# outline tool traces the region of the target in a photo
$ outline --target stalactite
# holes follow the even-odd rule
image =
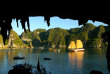
[[[16,17],[17,27],[19,27],[18,21],[18,17],[17,19]]]
[[[3,38],[3,42],[5,46],[5,42],[7,38],[7,30],[6,29],[2,27],[1,29],[1,33]]]
[[[78,20],[78,24],[81,25],[84,23],[80,20]]]
[[[22,26],[22,30],[23,28],[26,33],[25,23],[25,20],[24,19],[20,19],[22,20],[20,21]]]
[[[46,21],[48,26],[50,26],[50,17],[48,16],[44,16],[44,21]]]
[[[12,19],[11,18],[7,18],[5,21],[8,32],[9,31],[12,29],[11,22],[12,24]],[[7,26],[8,26],[8,27],[7,28]]]
[[[88,20],[86,19],[84,21],[83,19],[83,24],[84,26],[86,22],[87,24]]]
[[[1,33],[3,37],[3,39],[4,45],[7,38],[8,34],[7,36],[7,32],[9,32],[12,28],[11,24],[12,20],[12,18],[10,17],[2,17],[1,19],[0,17],[0,21]]]
[[[29,18],[29,16],[24,16],[20,17],[21,21],[20,20],[23,30],[24,28],[25,33],[26,31],[25,24],[27,21],[28,30],[30,31]]]
[[[91,20],[94,22],[95,22],[95,20]]]
[[[29,17],[27,17],[27,23],[28,29],[30,32],[30,26],[29,21]]]
[[[82,18],[81,17],[78,21],[79,26],[80,25],[84,25],[85,27],[85,25],[88,21],[88,19]]]

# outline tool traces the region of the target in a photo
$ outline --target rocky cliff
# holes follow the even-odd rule
[[[25,48],[29,46],[24,45],[26,44],[21,41],[23,40],[21,40],[16,32],[12,30],[10,30],[10,33],[8,37],[8,41],[7,39],[5,43],[7,44],[5,46],[3,43],[3,39],[1,35],[0,36],[0,47],[3,48]]]
[[[48,30],[42,29],[37,29],[32,32],[31,30],[30,33],[27,29],[27,33],[23,32],[21,36],[19,37],[17,33],[15,31],[11,30],[10,33],[8,40],[7,39],[5,43],[8,45],[4,45],[3,43],[3,39],[1,34],[0,36],[0,47],[7,47],[13,45],[13,47],[34,47],[32,46],[36,47],[43,46],[55,47],[59,46],[60,47],[64,47],[69,45],[70,41],[73,41],[71,40],[76,41],[78,39],[82,41],[85,48],[86,47],[104,47],[105,45],[101,36],[104,32],[109,30],[110,29],[105,26],[101,25],[97,27],[90,23],[86,23],[88,24],[85,24],[85,26],[83,26],[80,28],[72,28],[69,30],[64,29],[60,28],[53,28]]]
[[[30,44],[31,41],[32,46],[36,47],[41,46],[42,46],[43,41],[47,38],[45,38],[46,34],[46,30],[44,29],[37,29],[32,32],[30,30],[30,33],[27,29],[27,33],[23,32],[21,36],[22,41],[26,43],[26,44]]]

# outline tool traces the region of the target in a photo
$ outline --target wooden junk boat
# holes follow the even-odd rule
[[[76,40],[76,45],[74,41],[71,41],[68,47],[69,50],[72,51],[84,51],[83,46],[83,44],[81,40]]]

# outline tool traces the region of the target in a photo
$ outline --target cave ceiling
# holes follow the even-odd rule
[[[55,16],[59,17],[63,19],[67,19],[66,18],[74,20],[78,20],[79,24],[80,25],[84,25],[88,20],[92,20],[93,22],[98,21],[102,22],[106,24],[110,25],[110,13],[109,13],[110,11],[106,9],[103,6],[103,8],[99,6],[98,8],[97,5],[94,9],[94,7],[87,6],[85,7],[81,6],[77,7],[76,5],[76,7],[73,5],[62,5],[64,6],[60,5],[59,8],[56,3],[56,6],[52,7],[50,4],[50,6],[46,6],[49,4],[46,4],[42,6],[43,5],[38,5],[34,3],[33,5],[28,5],[30,4],[23,5],[23,3],[18,5],[15,4],[10,6],[11,5],[4,7],[0,7],[1,11],[0,9],[0,23],[1,33],[3,37],[4,43],[5,41],[6,40],[8,35],[7,36],[7,32],[11,30],[12,28],[11,24],[12,20],[12,19],[16,19],[17,25],[18,26],[19,26],[18,21],[19,20],[20,20],[22,27],[26,33],[25,24],[26,21],[29,29],[30,31],[29,22],[29,17],[40,16],[44,16],[44,20],[46,21],[48,26],[50,25],[50,18]]]

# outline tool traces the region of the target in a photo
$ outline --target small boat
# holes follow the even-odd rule
[[[69,44],[68,48],[70,51],[76,51],[74,52],[79,51],[84,51],[83,46],[83,44],[81,40],[76,40],[76,45],[74,41],[71,41],[70,46]]]
[[[44,49],[44,45],[43,47],[38,47],[43,50]]]
[[[57,49],[53,49],[53,52],[57,52]]]
[[[58,52],[60,52],[60,49],[57,49]]]
[[[51,60],[51,58],[44,58],[44,60]]]
[[[43,50],[44,48],[44,46],[40,48]]]
[[[21,59],[25,59],[25,57],[22,57],[16,56],[12,59],[16,60]]]

